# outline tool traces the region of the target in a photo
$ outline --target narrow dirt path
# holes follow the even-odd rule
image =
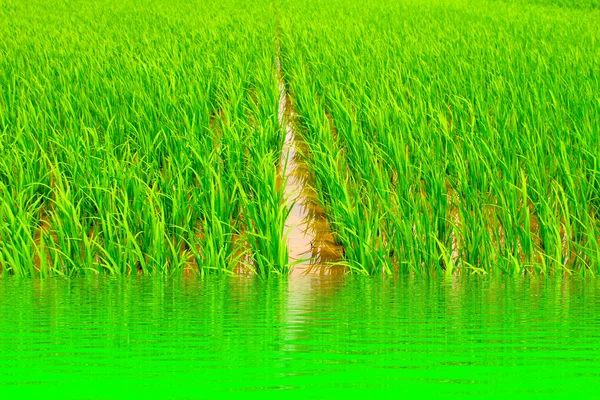
[[[291,207],[291,211],[286,222],[287,240],[290,262],[295,264],[290,275],[295,276],[305,273],[333,274],[343,272],[340,267],[332,267],[331,264],[341,260],[341,248],[335,245],[328,221],[311,184],[310,173],[303,156],[306,146],[297,136],[294,127],[295,114],[292,105],[283,77],[279,47],[277,53],[277,77],[279,84],[279,122],[286,135],[282,154],[281,165],[283,170],[281,173],[286,186],[284,190],[287,204]]]

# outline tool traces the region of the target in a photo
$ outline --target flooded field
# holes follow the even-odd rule
[[[600,288],[597,280],[496,279],[460,278],[436,280],[301,276],[288,279],[232,278],[124,279],[4,279],[0,281],[0,356],[0,397],[12,398],[42,395],[46,398],[172,398],[214,398],[222,395],[264,398],[321,398],[331,396],[425,395],[466,397],[595,398],[600,381]]]

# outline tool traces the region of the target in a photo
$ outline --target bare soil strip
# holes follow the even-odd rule
[[[279,84],[279,122],[286,135],[283,149],[281,162],[283,179],[286,185],[284,191],[287,204],[292,208],[286,223],[287,240],[290,262],[295,264],[290,275],[295,276],[306,273],[319,273],[325,275],[343,273],[343,268],[330,265],[341,260],[342,250],[340,246],[335,245],[331,230],[323,209],[319,204],[316,194],[311,184],[310,172],[303,158],[303,152],[306,146],[296,135],[293,123],[295,116],[282,74],[280,59],[278,55],[277,62],[277,76]]]

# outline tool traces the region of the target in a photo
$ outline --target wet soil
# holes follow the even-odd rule
[[[296,134],[294,127],[295,116],[290,98],[287,92],[281,69],[279,58],[277,64],[277,75],[279,83],[279,121],[286,134],[281,162],[281,182],[286,184],[284,190],[286,201],[291,210],[286,223],[286,229],[290,263],[294,264],[291,275],[295,276],[308,273],[316,273],[324,275],[334,275],[344,273],[344,267],[334,265],[341,260],[342,250],[340,246],[334,244],[334,239],[324,211],[320,205],[312,184],[310,173],[304,160],[306,150],[306,146]]]

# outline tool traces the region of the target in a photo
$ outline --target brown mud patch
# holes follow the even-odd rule
[[[295,130],[295,114],[283,79],[279,56],[277,62],[277,77],[279,84],[279,111],[278,115],[280,124],[285,133],[285,138],[281,161],[280,184],[285,184],[284,191],[286,201],[291,210],[286,221],[286,230],[289,255],[289,262],[293,264],[291,276],[313,273],[323,275],[337,275],[345,273],[345,268],[334,264],[341,261],[343,252],[341,246],[335,244],[329,223],[323,209],[320,205],[313,188],[311,175],[304,159],[306,152],[306,145],[297,136]]]

